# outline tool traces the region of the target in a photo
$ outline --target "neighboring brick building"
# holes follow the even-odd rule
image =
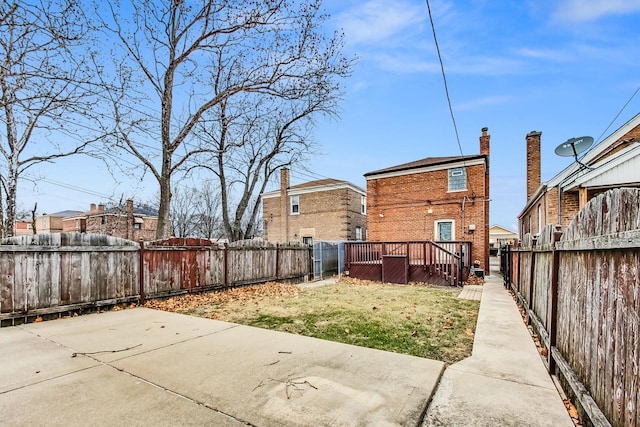
[[[14,224],[14,236],[29,235],[34,234],[32,225],[32,221],[28,219],[17,219]]]
[[[128,199],[124,209],[119,207],[108,209],[102,204],[97,205],[91,204],[89,211],[66,217],[62,221],[62,227],[64,232],[82,232],[109,235],[136,241],[141,240],[147,241],[154,240],[157,226],[157,213],[152,210],[144,208],[134,208],[132,199]]]
[[[547,225],[560,225],[564,230],[577,213],[590,199],[611,188],[640,186],[640,114],[638,114],[590,150],[577,162],[573,163],[546,183],[541,183],[541,132],[533,131],[526,135],[527,153],[527,203],[518,217],[520,238],[528,233],[537,234]]]
[[[44,214],[36,218],[35,222],[36,232],[38,234],[58,233],[63,231],[63,220],[65,217],[77,215],[82,213],[80,211],[70,210],[62,211],[50,214]]]
[[[480,154],[454,157],[431,157],[405,164],[366,173],[367,189],[368,241],[421,241],[425,240],[446,241],[472,241],[472,259],[481,261],[481,267],[488,271],[489,259],[489,165],[490,137],[487,133],[488,129],[483,127],[480,139]]]
[[[348,182],[334,179],[326,179],[309,182],[289,187],[289,170],[284,167],[281,171],[281,189],[261,194],[262,202],[265,239],[271,242],[278,243],[293,241],[301,241],[310,243],[316,240],[361,240],[366,238],[366,194],[364,190]]]

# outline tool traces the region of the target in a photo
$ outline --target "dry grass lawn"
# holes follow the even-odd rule
[[[329,340],[444,361],[449,365],[470,356],[479,306],[479,301],[457,299],[460,289],[418,285],[393,285],[353,280],[344,280],[332,285],[303,289],[295,285],[269,284],[199,295],[186,295],[162,301],[151,301],[147,303],[149,307],[319,338]]]

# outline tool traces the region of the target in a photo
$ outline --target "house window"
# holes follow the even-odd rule
[[[299,197],[298,195],[295,195],[291,196],[291,214],[299,214]]]
[[[362,228],[360,226],[356,226],[355,231],[355,236],[356,240],[362,240]]]
[[[540,234],[542,230],[542,210],[541,205],[538,205],[537,211],[538,217],[538,234]]]
[[[134,229],[139,230],[141,229],[141,224],[139,223],[134,223],[133,226]]]
[[[366,214],[366,198],[365,196],[361,196],[361,214]]]
[[[466,190],[466,168],[462,167],[457,168],[452,168],[448,170],[448,191],[452,192],[455,191],[462,191]]]
[[[311,246],[313,246],[313,237],[308,237],[306,236],[302,238],[303,244]]]
[[[101,216],[101,224],[104,225],[106,221],[105,216]]]
[[[454,220],[439,220],[435,221],[436,241],[451,241],[455,240],[454,225]]]

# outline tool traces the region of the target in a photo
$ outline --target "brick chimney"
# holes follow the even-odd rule
[[[133,237],[133,224],[134,220],[133,213],[133,199],[128,198],[126,201],[125,209],[126,215],[126,238],[132,241]]]
[[[88,212],[92,212],[96,211],[96,205],[95,203],[91,203],[90,206],[90,211]]]
[[[285,243],[289,241],[288,232],[289,234],[289,202],[288,191],[290,184],[289,168],[282,168],[280,172],[280,219],[281,223],[280,226],[280,236],[279,241]]]
[[[480,154],[489,156],[490,150],[490,135],[488,135],[488,128],[484,126],[481,130],[481,135],[479,139],[480,141]]]
[[[97,208],[97,212],[104,212],[105,206],[104,204],[98,204]]]
[[[290,170],[286,168],[282,168],[280,172],[280,187],[281,195],[286,192],[290,185],[289,171]]]
[[[527,201],[529,200],[541,185],[541,132],[535,131],[530,131],[526,137],[526,148],[527,162],[526,166],[527,180]]]
[[[490,260],[488,246],[489,248],[490,202],[490,175],[489,171],[490,149],[490,137],[487,126],[481,129],[481,136],[479,137],[480,147],[480,155],[487,155],[486,162],[486,167],[484,179],[484,190],[483,197],[484,209],[483,207],[484,214],[483,221],[484,225],[483,229],[478,231],[482,235],[484,251],[484,257],[483,262],[487,270],[489,270]]]

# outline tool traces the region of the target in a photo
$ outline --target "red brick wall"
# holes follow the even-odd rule
[[[140,229],[134,229],[132,223],[130,226],[127,216],[123,214],[104,214],[98,215],[88,216],[86,220],[86,233],[104,234],[136,241],[140,240],[149,241],[154,240],[157,226],[157,218],[147,217],[143,217],[143,222]]]
[[[526,135],[526,162],[527,200],[529,200],[541,185],[541,155],[540,151],[541,141],[541,132],[533,131]]]
[[[484,165],[467,166],[467,191],[448,192],[448,169],[443,170],[377,179],[368,179],[367,184],[367,195],[368,241],[379,241],[435,240],[436,236],[435,225],[437,220],[454,220],[454,240],[472,241],[472,260],[480,260],[483,268],[487,269],[488,255],[488,207]],[[471,234],[468,229],[469,224],[475,224],[476,230]],[[462,229],[463,221],[463,198],[464,200],[464,229]],[[430,200],[432,212],[428,212]]]

